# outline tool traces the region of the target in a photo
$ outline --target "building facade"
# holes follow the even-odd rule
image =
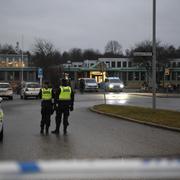
[[[151,67],[143,67],[133,63],[131,59],[127,58],[100,58],[97,60],[85,60],[82,62],[74,62],[66,64],[64,64],[63,63],[64,71],[69,74],[70,78],[76,82],[77,83],[79,78],[86,77],[95,78],[98,83],[102,82],[105,78],[106,77],[118,77],[125,83],[127,87],[132,88],[140,88],[143,82],[148,82],[150,85],[152,81]],[[170,83],[176,85],[176,86],[180,84],[180,59],[175,59],[171,61],[170,61],[168,65],[165,67],[161,67],[157,69],[157,82],[163,86],[165,86]]]
[[[23,80],[24,81],[36,81],[37,79],[37,68],[35,67],[30,67],[30,60],[28,56],[29,55],[25,55],[11,54],[0,54],[0,81],[3,81],[12,83],[17,83]]]

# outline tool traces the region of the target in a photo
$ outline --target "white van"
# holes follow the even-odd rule
[[[105,79],[105,91],[117,91],[122,92],[124,87],[124,85],[122,81],[121,81],[119,77],[109,77]]]
[[[84,91],[96,91],[97,93],[98,89],[98,85],[95,79],[93,78],[83,78],[79,80],[84,83]]]
[[[10,84],[11,83],[0,82],[0,97],[3,97],[1,98],[5,97],[11,100],[13,100],[13,90]]]
[[[38,99],[39,94],[40,90],[40,84],[36,82],[25,82],[22,86],[20,93],[21,100],[22,99],[27,99],[29,97],[36,97]]]

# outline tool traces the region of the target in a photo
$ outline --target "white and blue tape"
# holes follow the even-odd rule
[[[40,169],[39,165],[35,162],[24,162],[22,163],[18,163],[18,165],[20,169],[21,172],[24,173],[39,173],[40,171]]]
[[[135,179],[145,178],[149,179],[168,178],[180,179],[180,159],[121,159],[111,159],[107,160],[73,160],[51,161],[24,162],[23,163],[11,162],[0,162],[0,179],[10,179],[14,176],[22,176],[31,175],[31,179],[36,179],[44,177],[51,179],[55,178],[62,179],[79,179],[83,178],[86,179],[90,178],[103,179],[112,178]]]

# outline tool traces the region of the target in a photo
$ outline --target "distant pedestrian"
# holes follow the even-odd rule
[[[61,85],[56,92],[55,106],[56,112],[56,119],[55,117],[56,123],[56,127],[54,131],[52,131],[52,133],[57,134],[59,134],[61,122],[62,117],[63,115],[63,133],[66,134],[67,134],[67,128],[69,124],[68,120],[69,114],[70,116],[70,111],[73,111],[74,103],[74,93],[72,89],[68,84],[68,81],[66,79],[62,79]]]
[[[80,92],[83,93],[84,93],[85,85],[85,83],[83,79],[80,79]]]
[[[41,128],[40,133],[43,134],[44,134],[44,129],[45,127],[46,135],[48,135],[49,131],[50,123],[50,119],[53,112],[53,106],[52,99],[54,95],[53,94],[52,88],[49,87],[49,83],[45,81],[44,86],[40,91],[39,96],[40,99],[42,99],[41,106],[41,115],[42,117],[40,125]]]

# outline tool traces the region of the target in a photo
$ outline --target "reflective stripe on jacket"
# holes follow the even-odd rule
[[[59,95],[59,100],[71,100],[71,93],[72,91],[70,86],[60,86],[61,91]]]
[[[50,88],[47,89],[43,88],[42,91],[42,100],[51,100],[52,98],[52,89]]]

